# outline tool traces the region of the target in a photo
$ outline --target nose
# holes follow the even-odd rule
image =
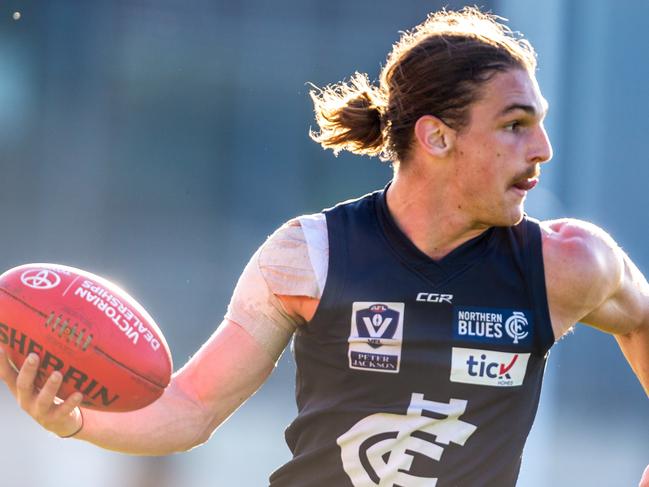
[[[553,149],[546,130],[542,123],[534,132],[533,142],[532,143],[528,155],[529,162],[537,164],[548,162],[553,157]]]

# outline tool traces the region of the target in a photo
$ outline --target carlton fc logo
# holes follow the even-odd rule
[[[363,418],[336,440],[340,448],[343,467],[354,487],[434,487],[439,479],[433,476],[437,464],[444,461],[443,454],[447,448],[455,450],[464,445],[477,429],[475,425],[460,419],[469,404],[467,400],[451,398],[448,403],[427,400],[422,393],[413,393],[405,415],[383,412],[372,414]]]
[[[532,345],[534,337],[533,314],[528,310],[519,310],[495,308],[471,307],[462,306],[454,308],[454,338],[459,340],[493,344],[510,345],[519,345],[525,347]]]
[[[351,327],[349,339],[349,348],[348,355],[350,368],[360,370],[395,373],[399,373],[403,331],[404,303],[384,302],[354,302],[352,308]]]

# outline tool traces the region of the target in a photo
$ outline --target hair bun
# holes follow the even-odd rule
[[[342,150],[347,150],[354,153],[373,156],[378,155],[383,151],[384,141],[382,126],[382,108],[385,104],[384,98],[380,90],[372,85],[366,74],[356,72],[349,82],[343,82],[320,89],[311,90],[310,95],[314,103],[316,118],[320,129],[318,133],[310,132],[311,138],[326,148],[332,149],[336,155]]]

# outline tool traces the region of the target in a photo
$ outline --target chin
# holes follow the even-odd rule
[[[524,209],[522,205],[519,207],[509,215],[508,222],[505,226],[514,226],[518,224],[523,220],[524,214]]]
[[[491,226],[495,226],[504,227],[515,226],[521,222],[524,216],[524,209],[522,205],[515,208],[512,208],[495,218],[492,220],[494,220],[491,224]]]

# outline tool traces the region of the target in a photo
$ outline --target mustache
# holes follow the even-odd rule
[[[511,184],[514,184],[521,181],[531,179],[538,179],[540,176],[540,170],[536,169],[533,170],[525,172],[513,179],[513,183]]]

